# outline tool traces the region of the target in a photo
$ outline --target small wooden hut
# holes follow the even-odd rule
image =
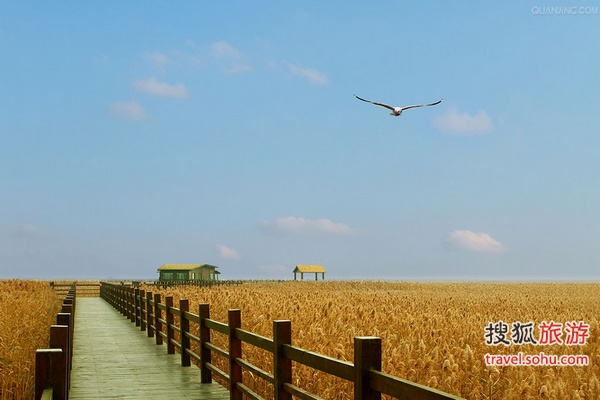
[[[315,273],[315,278],[316,282],[320,273],[323,281],[325,278],[325,268],[321,265],[296,265],[296,266],[293,272],[294,274],[294,280],[298,279],[296,273],[300,273],[300,279],[303,280],[305,273]]]
[[[220,272],[216,270],[217,266],[206,264],[165,264],[156,270],[159,274],[159,281],[177,281],[200,280],[218,280],[218,276]]]

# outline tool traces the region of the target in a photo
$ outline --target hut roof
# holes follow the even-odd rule
[[[297,265],[293,272],[308,273],[324,273],[326,272],[323,266],[321,265]]]
[[[211,268],[215,269],[219,267],[216,266],[207,264],[165,264],[163,265],[157,269],[157,271],[174,270],[191,270],[199,268],[205,268],[203,267]]]

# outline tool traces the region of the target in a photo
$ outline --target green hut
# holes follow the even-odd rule
[[[221,273],[215,269],[219,268],[213,265],[205,264],[165,264],[157,269],[160,281],[177,281],[200,280],[218,280],[218,275]]]

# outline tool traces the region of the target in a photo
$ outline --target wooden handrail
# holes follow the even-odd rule
[[[35,400],[46,398],[50,395],[52,399],[65,400],[68,398],[68,392],[70,384],[70,374],[72,365],[74,322],[74,315],[76,307],[76,287],[73,283],[64,299],[61,309],[56,318],[56,325],[51,325],[50,330],[49,349],[38,349],[36,353],[35,376]]]
[[[67,295],[72,286],[75,285],[78,293],[80,297],[99,297],[100,282],[86,282],[74,281],[76,282],[64,283],[50,282],[51,288],[62,298]]]
[[[168,354],[174,354],[176,349],[181,352],[181,366],[189,366],[191,358],[200,362],[201,383],[211,383],[213,372],[226,382],[232,400],[244,397],[258,400],[263,399],[242,383],[242,371],[246,370],[272,384],[275,400],[291,400],[293,396],[303,399],[319,399],[319,397],[292,384],[292,361],[354,383],[354,400],[379,400],[383,394],[403,399],[430,400],[462,399],[456,396],[381,372],[381,339],[376,337],[354,337],[354,363],[343,361],[291,345],[291,322],[287,320],[273,321],[273,340],[243,329],[240,310],[229,310],[227,324],[210,319],[209,304],[199,304],[198,314],[190,313],[188,300],[181,298],[178,309],[173,306],[173,296],[167,296],[163,305],[160,294],[143,293],[145,291],[122,286],[102,283],[100,296],[124,314],[136,316],[132,322],[140,320],[138,326],[148,331],[148,336],[156,335],[156,344],[162,344],[162,338],[166,338]],[[273,354],[273,372],[268,372],[242,358],[242,343],[246,343]],[[228,349],[221,349],[210,341],[211,330],[228,336]],[[228,359],[228,373],[221,370],[212,363],[211,353]],[[190,333],[190,322],[199,325],[199,337]],[[200,344],[199,355],[191,350],[190,341]],[[175,316],[179,317],[179,325],[174,324]],[[179,341],[175,340],[175,332],[179,332]],[[162,332],[164,326],[166,333]]]

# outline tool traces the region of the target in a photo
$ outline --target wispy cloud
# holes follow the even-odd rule
[[[476,114],[473,115],[465,112],[461,113],[453,106],[445,115],[439,116],[436,118],[434,123],[437,129],[445,133],[461,135],[472,135],[488,133],[492,130],[493,126],[492,120],[485,111],[480,111]]]
[[[467,230],[455,230],[447,235],[444,239],[443,242],[446,247],[456,249],[472,252],[482,252],[497,253],[504,250],[503,244],[496,240],[486,233],[477,233]]]
[[[140,92],[147,94],[164,97],[184,98],[188,96],[188,92],[186,87],[180,83],[172,85],[167,83],[158,81],[156,78],[152,77],[145,80],[137,80],[132,83],[133,87]]]
[[[166,65],[170,63],[170,59],[163,53],[159,51],[154,51],[152,52],[148,52],[144,54],[145,59],[157,67],[160,71],[164,73],[165,67]]]
[[[219,253],[221,257],[222,258],[226,260],[232,260],[236,261],[241,259],[241,257],[238,252],[234,249],[225,245],[221,244],[220,244],[216,246]]]
[[[221,66],[223,72],[230,74],[244,73],[253,70],[250,66],[244,62],[244,58],[241,52],[225,41],[216,41],[211,46],[211,54],[214,60],[216,60]]]
[[[309,81],[310,83],[318,85],[328,85],[329,81],[326,75],[321,72],[311,68],[303,67],[299,66],[289,63],[285,63],[292,74],[299,76]]]
[[[129,102],[118,102],[112,103],[109,107],[109,113],[116,117],[123,118],[131,120],[142,120],[146,118],[146,114],[143,108],[133,100]]]
[[[239,59],[242,57],[242,53],[236,49],[228,43],[224,41],[216,41],[211,46],[211,50],[214,57],[218,59],[230,60],[233,59]]]
[[[261,227],[267,232],[279,231],[306,234],[322,233],[340,235],[350,235],[355,233],[355,230],[343,223],[337,223],[325,218],[312,220],[300,217],[289,216],[275,219],[263,221]]]

